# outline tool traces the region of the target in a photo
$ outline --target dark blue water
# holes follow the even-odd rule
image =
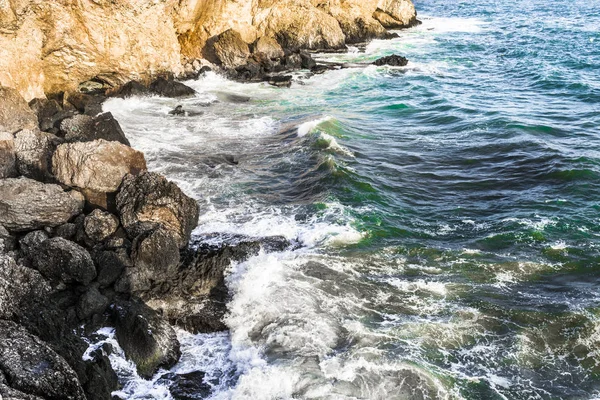
[[[200,116],[182,121],[168,118],[172,99],[112,100],[106,105],[119,119],[134,146],[146,152],[151,169],[160,170],[201,201],[203,214],[196,235],[282,235],[302,246],[299,250],[261,255],[231,267],[228,283],[233,296],[226,321],[230,334],[192,337],[183,333],[185,358],[175,371],[204,370],[212,381],[214,399],[594,399],[600,394],[600,1],[469,1],[423,0],[414,2],[424,25],[402,32],[397,40],[372,42],[364,52],[320,56],[331,60],[361,62],[396,53],[411,60],[406,68],[372,67],[335,71],[306,79],[300,74],[290,90],[229,82],[212,75],[192,84],[200,93],[184,105],[191,110],[199,100],[223,99],[223,92],[245,93],[253,98],[246,104],[215,103]],[[131,380],[129,396],[170,398],[167,388]],[[205,160],[220,154],[234,154],[239,160],[237,167]]]

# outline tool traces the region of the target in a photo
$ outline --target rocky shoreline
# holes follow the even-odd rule
[[[228,294],[223,274],[232,261],[242,260],[264,248],[279,251],[295,245],[280,237],[262,238],[233,237],[223,246],[210,245],[201,238],[190,237],[199,220],[198,204],[160,174],[147,171],[144,155],[133,149],[113,115],[102,112],[102,102],[112,96],[155,95],[175,98],[195,95],[194,90],[174,79],[174,74],[166,71],[149,80],[110,80],[101,74],[78,84],[76,89],[53,92],[27,102],[17,89],[0,86],[0,399],[109,399],[120,384],[107,356],[113,350],[105,347],[86,353],[97,329],[112,326],[127,358],[135,362],[139,376],[150,379],[160,368],[168,369],[177,363],[181,354],[173,325],[194,333],[223,331]],[[229,29],[210,39],[205,58],[189,60],[178,78],[193,79],[213,68],[229,78],[244,81],[264,81],[279,87],[290,87],[292,70],[309,70],[313,74],[350,65],[316,63],[309,52],[289,38],[261,37],[247,44],[239,32]],[[387,31],[374,35],[367,31],[348,36],[347,44],[375,37],[390,37]],[[407,65],[404,57],[392,56],[376,61],[375,65]],[[400,27],[399,22],[387,21],[387,27]],[[172,113],[186,113],[181,108]]]

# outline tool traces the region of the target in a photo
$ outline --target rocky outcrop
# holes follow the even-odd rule
[[[179,187],[162,176],[151,172],[144,172],[138,175],[127,175],[124,179],[116,199],[116,203],[121,217],[121,223],[131,237],[136,237],[141,234],[161,226],[174,233],[177,244],[181,248],[187,245],[192,230],[197,226],[199,215],[198,205],[195,200],[184,194]]]
[[[0,84],[15,88],[28,100],[54,93],[101,91],[119,86],[133,79],[148,82],[157,74],[169,72],[179,75],[185,73],[181,60],[201,58],[207,48],[211,47],[216,37],[230,29],[237,31],[244,43],[250,44],[262,37],[273,37],[285,49],[294,51],[300,49],[342,49],[347,44],[385,36],[385,28],[405,27],[415,23],[416,15],[411,0],[335,0],[326,2],[321,0],[273,0],[241,3],[234,0],[218,0],[207,2],[192,0],[124,1],[87,1],[74,4],[66,2],[30,0],[12,0],[0,4]],[[244,55],[243,46],[239,41],[240,56]]]
[[[170,368],[178,361],[181,354],[179,344],[175,332],[171,326],[158,316],[156,312],[141,302],[121,302],[115,306],[114,314],[116,323],[116,332],[117,338],[127,357],[135,362],[138,372],[142,377],[149,378],[160,368]]]
[[[60,186],[53,184],[46,184],[26,178],[0,179],[0,224],[9,230],[17,232],[38,229],[45,227],[55,227],[65,223],[82,211],[84,203],[83,195],[75,191],[65,192]]]
[[[119,187],[125,175],[130,174],[135,175],[146,169],[146,162],[143,154],[121,143],[101,139],[96,141],[65,144],[59,145],[52,159],[52,170],[57,180],[63,184],[81,189],[89,204],[106,209],[112,209],[112,198]]]
[[[86,249],[75,243],[59,237],[56,237],[42,242],[38,247],[36,252],[32,254],[33,264],[49,281],[70,284],[76,283],[78,284],[87,285],[93,281],[97,274],[95,266],[90,255]]]
[[[92,116],[80,114],[63,120],[60,124],[60,129],[61,133],[65,139],[70,142],[83,142],[92,141],[100,139],[119,142],[125,145],[129,146],[130,144],[120,126],[111,113],[107,112],[96,116]]]
[[[85,395],[76,374],[67,362],[38,338],[30,334],[26,330],[12,322],[0,320],[0,371],[6,378],[12,388],[26,394],[39,396],[51,400],[86,400]]]

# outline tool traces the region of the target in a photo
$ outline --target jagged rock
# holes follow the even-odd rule
[[[48,233],[43,230],[37,230],[32,232],[27,233],[24,237],[19,240],[20,249],[23,256],[28,258],[32,258],[38,250],[41,244],[49,238]]]
[[[83,195],[74,191],[66,192],[58,185],[41,183],[27,178],[12,178],[0,180],[0,224],[11,231],[25,231],[47,227],[55,227],[69,221],[73,217],[81,213],[84,203]]]
[[[63,120],[60,125],[60,129],[65,139],[70,142],[85,142],[100,139],[119,142],[130,147],[130,144],[121,128],[119,124],[110,112],[95,116],[83,115],[76,115],[70,118]]]
[[[95,279],[97,274],[95,266],[90,255],[86,249],[75,243],[59,237],[55,237],[47,240],[43,242],[32,256],[33,265],[37,269],[48,279],[55,282],[61,282],[69,284],[76,283],[87,285]]]
[[[16,157],[14,141],[14,136],[7,132],[0,132],[0,179],[16,177],[18,174],[16,163]]]
[[[173,366],[179,359],[181,354],[180,347],[176,334],[172,327],[153,310],[141,302],[120,302],[115,306],[116,336],[128,359],[133,360],[141,377],[150,378],[161,367],[167,369]]]
[[[283,58],[285,54],[282,48],[277,41],[273,38],[266,36],[262,36],[255,41],[253,45],[253,53],[261,53],[265,54],[268,58],[273,59],[278,59]]]
[[[16,317],[20,317],[20,313],[25,309],[24,304],[32,302],[35,299],[44,299],[48,294],[50,288],[39,272],[35,270],[17,264],[13,258],[0,252],[0,319],[11,319]]]
[[[50,169],[52,155],[60,141],[55,135],[35,129],[30,130],[26,129],[19,132],[15,135],[15,147],[17,168],[20,174],[29,178],[41,181],[52,181],[51,167]]]
[[[137,237],[132,246],[132,251],[131,258],[133,262],[133,266],[126,269],[125,273],[120,279],[114,288],[121,292],[130,292],[134,293],[148,291],[154,286],[159,286],[173,277],[176,273],[180,258],[178,241],[173,232],[168,230],[163,227],[159,227],[158,229],[146,232]]]
[[[53,129],[63,110],[59,103],[53,99],[45,99],[37,98],[30,101],[29,104],[30,107],[34,112],[37,116],[39,127],[42,131],[49,131]]]
[[[22,129],[34,129],[38,128],[37,117],[29,107],[27,103],[19,93],[14,89],[0,86],[0,131],[8,132],[13,134]]]
[[[397,66],[406,66],[408,63],[408,59],[402,56],[396,55],[389,55],[391,56],[387,56],[380,58],[373,62],[374,65],[380,66],[384,65]]]
[[[126,254],[120,254],[114,251],[101,251],[96,253],[95,253],[93,258],[97,266],[98,275],[97,277],[97,281],[101,287],[108,287],[118,280],[124,271],[127,265],[131,266],[128,258]]]
[[[10,321],[0,321],[0,369],[6,377],[11,387],[24,393],[40,396],[46,399],[55,400],[85,400],[86,398],[75,373],[65,360],[38,338],[28,333],[25,329]]]
[[[172,79],[166,79],[162,77],[158,77],[155,81],[151,83],[149,87],[150,91],[154,93],[164,97],[175,98],[181,97],[192,96],[196,93],[193,89],[180,82],[178,82]]]
[[[307,69],[311,69],[315,67],[317,65],[310,53],[302,51],[299,53],[301,60],[301,65],[300,63],[301,68]]]
[[[201,241],[195,243],[191,246],[197,249],[184,252],[184,258],[178,270],[168,276],[164,283],[138,295],[151,307],[159,312],[172,323],[194,333],[222,331],[228,329],[222,320],[227,310],[226,305],[228,294],[224,279],[225,270],[230,266],[232,261],[241,261],[259,252],[262,246],[269,250],[283,250],[291,244],[284,238],[276,237],[259,239],[243,238],[230,238],[237,244],[221,246],[209,245]]]
[[[70,104],[75,107],[78,111],[87,115],[94,116],[102,113],[102,102],[107,98],[103,95],[97,94],[92,95],[92,94],[83,93],[76,91],[65,94],[65,100]]]
[[[125,177],[116,199],[122,225],[131,237],[135,237],[144,232],[155,228],[160,225],[173,232],[180,248],[187,245],[192,230],[197,226],[199,215],[198,205],[195,200],[185,195],[177,185],[158,174],[150,172],[144,172],[136,176],[130,174]]]
[[[110,236],[115,233],[119,225],[119,221],[117,217],[107,212],[96,209],[86,216],[84,223],[84,228],[87,235],[91,240],[98,242],[102,242]]]
[[[150,92],[148,88],[139,82],[135,81],[130,81],[125,84],[112,94],[113,98],[114,97],[126,98],[134,96],[141,96],[146,95]]]
[[[11,388],[5,385],[5,383],[0,382],[0,397],[4,400],[45,400],[42,398],[37,396],[29,395]]]
[[[82,320],[88,319],[90,317],[96,314],[102,314],[107,308],[109,304],[109,299],[105,296],[100,293],[96,287],[92,286],[80,298],[77,307],[77,316]]]
[[[184,115],[186,114],[185,110],[184,110],[182,105],[179,105],[175,107],[176,108],[170,111],[169,112],[170,115]]]
[[[107,209],[111,209],[112,197],[119,187],[125,175],[130,174],[135,175],[147,169],[143,153],[135,150],[121,143],[101,139],[96,141],[63,144],[58,147],[52,159],[52,169],[57,180],[63,184],[81,189],[88,203]]]
[[[233,29],[229,29],[215,37],[212,44],[212,53],[209,57],[213,58],[214,62],[227,68],[235,68],[246,64],[247,61],[250,56],[250,52],[248,44],[244,41],[239,33]]]

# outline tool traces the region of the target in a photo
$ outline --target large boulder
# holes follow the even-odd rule
[[[0,320],[0,370],[4,375],[12,388],[27,394],[39,396],[51,400],[85,400],[86,397],[75,373],[66,361],[37,337],[30,334],[23,328],[13,322]]]
[[[253,53],[261,53],[271,59],[282,59],[285,55],[284,51],[277,41],[273,38],[266,36],[262,36],[254,42],[253,49]]]
[[[70,142],[85,142],[100,139],[119,142],[130,147],[130,144],[119,124],[110,112],[94,116],[80,114],[63,120],[60,125],[60,130],[66,140]]]
[[[133,361],[136,365],[139,375],[146,378],[152,377],[159,368],[167,369],[176,364],[181,355],[180,346],[175,332],[172,327],[153,310],[141,302],[133,301],[117,303],[114,310],[116,326],[116,334],[118,342],[123,349],[127,358]]]
[[[121,143],[101,139],[96,141],[63,144],[59,145],[52,159],[52,169],[55,176],[58,181],[68,186],[80,188],[90,204],[107,209],[112,209],[112,197],[119,187],[125,175],[130,174],[136,175],[147,169],[144,154]]]
[[[26,129],[19,132],[15,135],[15,145],[17,165],[19,173],[24,176],[41,181],[50,181],[52,177],[50,165],[53,153],[61,140],[55,135],[35,129]]]
[[[98,275],[97,277],[97,281],[100,287],[109,287],[121,276],[127,266],[131,266],[129,259],[126,254],[122,254],[115,251],[105,250],[96,252],[93,256],[93,258],[97,266]]]
[[[174,233],[179,247],[183,248],[187,245],[192,231],[197,225],[199,216],[198,206],[195,200],[184,194],[178,186],[157,173],[144,172],[136,176],[131,174],[125,177],[116,198],[116,202],[123,227],[128,233],[130,237],[134,238],[146,231],[154,229],[161,225]]]
[[[11,178],[0,180],[0,224],[11,231],[25,231],[49,227],[55,227],[67,222],[73,217],[81,213],[84,205],[84,197],[76,191],[65,192],[59,185],[42,183],[26,178]]]
[[[77,309],[77,316],[82,320],[88,319],[90,317],[97,314],[102,314],[107,308],[109,304],[109,299],[105,296],[101,294],[97,287],[95,287],[92,285],[80,298],[78,302]]]
[[[5,132],[0,132],[0,179],[15,177],[19,174],[18,173],[16,163],[16,158],[14,142],[14,137],[11,133]]]
[[[180,258],[178,241],[174,233],[161,226],[157,229],[145,232],[138,236],[133,244],[131,258],[134,265],[126,269],[123,275],[115,286],[118,291],[136,293],[149,291],[154,287],[160,287],[166,282],[175,277]]]
[[[22,256],[27,258],[32,259],[37,252],[41,244],[49,238],[49,236],[47,232],[43,230],[36,230],[28,233],[19,240],[20,251]]]
[[[208,55],[214,62],[227,68],[235,68],[245,64],[250,56],[250,52],[248,44],[243,40],[239,32],[232,29],[229,29],[215,37],[213,40],[212,47],[213,54]]]
[[[54,99],[45,99],[37,98],[30,101],[29,105],[36,115],[38,119],[39,127],[42,131],[49,131],[54,129],[58,120],[70,114],[68,113],[64,113],[61,105]]]
[[[17,91],[11,88],[0,86],[0,131],[14,133],[22,129],[34,129],[38,127],[37,117],[36,116],[27,103]]]
[[[44,240],[32,257],[33,264],[49,281],[71,284],[78,284],[87,285],[93,281],[97,275],[96,269],[93,261],[87,250],[81,246],[75,243],[59,237]]]

